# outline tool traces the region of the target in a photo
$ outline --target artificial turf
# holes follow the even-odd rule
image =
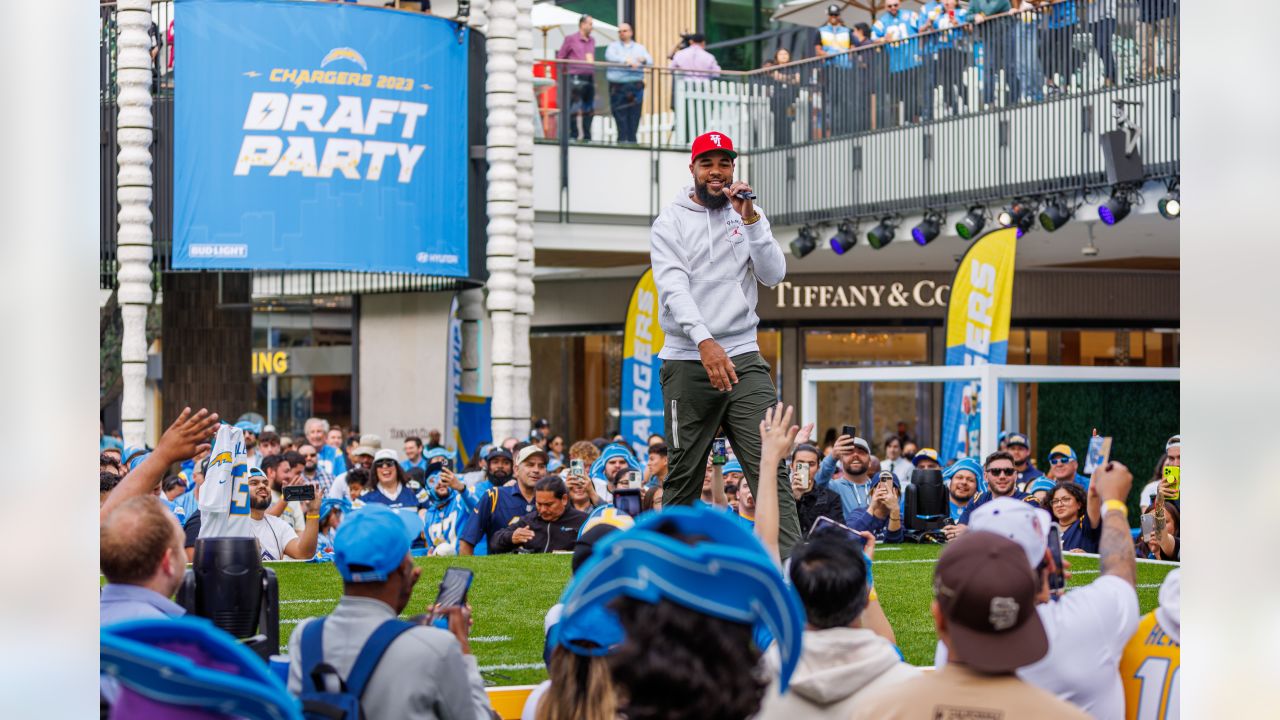
[[[485,557],[418,558],[416,562],[424,570],[405,615],[421,613],[433,601],[445,568],[456,565],[469,568],[476,574],[469,596],[473,609],[472,647],[487,683],[494,685],[517,685],[538,683],[547,676],[542,664],[544,614],[556,602],[570,576],[570,558],[565,555],[504,555]],[[929,608],[932,597],[932,572],[941,546],[908,544],[877,547],[873,574],[879,597],[896,635],[897,642],[906,660],[917,665],[932,665],[936,640]],[[283,645],[299,620],[331,612],[341,593],[341,582],[332,564],[272,563],[280,584],[281,641]],[[1173,565],[1138,564],[1138,594],[1142,614],[1156,608],[1159,584]],[[1068,587],[1081,587],[1098,577],[1098,558],[1068,556],[1073,574]]]

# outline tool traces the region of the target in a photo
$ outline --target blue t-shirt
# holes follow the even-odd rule
[[[428,463],[425,456],[420,456],[419,460],[415,463],[408,460],[402,461],[400,463],[403,469],[407,471],[416,467],[421,469],[425,472],[427,471]]]
[[[960,518],[957,522],[968,526],[971,513],[979,507],[995,498],[991,491],[987,491],[978,496],[963,512]],[[1022,500],[1038,506],[1038,503],[1033,495],[1019,491],[1015,489],[1012,495],[1008,496],[1016,500]]]
[[[457,548],[458,541],[474,511],[476,504],[469,492],[451,491],[449,496],[442,504],[433,492],[425,505],[425,526],[428,548],[433,548],[443,543],[448,543]]]
[[[1101,534],[1101,527],[1093,527],[1086,512],[1078,520],[1070,525],[1066,530],[1061,532],[1062,549],[1065,551],[1079,549],[1089,553],[1098,553]]]
[[[321,447],[317,454],[318,464],[326,469],[326,470],[332,477],[336,477],[346,472],[346,465],[345,456],[335,448],[326,444]]]
[[[534,510],[534,503],[532,499],[526,500],[520,492],[519,483],[513,485],[490,489],[478,502],[473,512],[473,517],[466,522],[459,540],[475,546],[484,538],[491,540],[494,533]]]
[[[890,72],[901,72],[918,66],[921,62],[919,42],[917,35],[919,27],[919,16],[912,11],[900,9],[897,15],[882,13],[873,26],[871,40],[884,40],[887,44]]]
[[[417,509],[422,508],[424,499],[421,492],[417,492],[404,485],[400,485],[397,495],[393,498],[388,498],[377,485],[359,498],[366,504],[383,504],[392,509],[400,509],[404,508]]]
[[[974,503],[972,497],[968,504],[964,505],[958,505],[950,498],[948,498],[951,520],[958,522],[966,510]]]

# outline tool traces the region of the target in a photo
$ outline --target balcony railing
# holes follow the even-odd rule
[[[630,68],[606,63],[540,61],[534,70],[540,120],[535,130],[540,142],[559,142],[565,152],[575,143],[686,150],[695,135],[713,129],[724,131],[748,156],[744,173],[762,193],[775,222],[802,223],[992,201],[1024,194],[1085,193],[1105,187],[1105,166],[1097,135],[1116,128],[1115,108],[1124,107],[1130,125],[1141,129],[1140,146],[1149,179],[1169,178],[1178,174],[1178,0],[1064,0],[1028,11],[920,34],[897,42],[872,43],[840,55],[794,62],[746,73],[723,71],[710,75],[659,67]],[[569,187],[568,164],[562,159],[561,188]]]

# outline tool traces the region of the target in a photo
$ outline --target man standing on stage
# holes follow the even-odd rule
[[[651,262],[660,305],[659,322],[667,337],[659,356],[662,360],[661,377],[670,472],[664,483],[664,505],[692,505],[700,496],[705,464],[714,439],[722,426],[755,497],[761,452],[760,425],[766,409],[778,402],[768,363],[760,355],[757,340],[757,282],[773,288],[785,277],[786,262],[763,214],[748,197],[750,186],[733,178],[736,154],[731,139],[722,132],[708,132],[694,140],[690,168],[694,185],[684,187],[653,223],[651,234]],[[785,557],[799,537],[799,526],[788,474],[781,466],[777,475],[781,518],[779,545]]]

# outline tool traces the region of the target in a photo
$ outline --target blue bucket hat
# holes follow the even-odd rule
[[[966,470],[973,473],[976,479],[980,482],[984,476],[984,472],[980,463],[975,458],[967,457],[958,460],[949,466],[943,471],[942,476],[944,480],[948,481],[959,471]]]
[[[656,603],[664,599],[703,614],[752,627],[759,647],[765,648],[769,641],[777,641],[781,664],[780,684],[784,693],[800,657],[805,617],[802,605],[756,537],[723,511],[693,507],[675,507],[639,518],[632,529],[608,534],[596,544],[590,558],[580,567],[561,597],[564,610],[550,640],[579,655],[606,655],[626,639],[624,628],[608,606],[615,597],[624,596],[641,602]],[[678,532],[708,539],[693,546],[658,531],[660,526],[673,524]]]
[[[319,516],[319,520],[321,524],[325,523],[330,513],[335,509],[344,515],[348,514],[352,510],[351,502],[345,498],[331,498],[327,497],[322,500]]]
[[[245,420],[235,423],[234,427],[246,432],[250,432],[256,435],[260,435],[262,431],[262,425]]]
[[[722,468],[722,475],[726,475],[730,473],[734,473],[745,474],[741,463],[736,459],[728,461]]]

